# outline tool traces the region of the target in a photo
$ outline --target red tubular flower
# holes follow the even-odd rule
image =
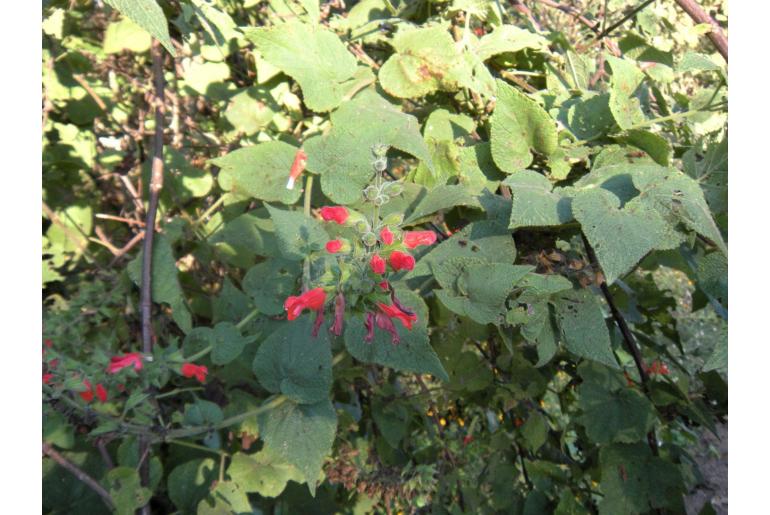
[[[411,331],[413,322],[417,322],[417,315],[410,311],[405,311],[394,305],[388,305],[383,303],[379,303],[378,306],[384,314],[391,318],[395,318],[401,321],[405,328]]]
[[[347,221],[349,214],[348,210],[342,206],[325,206],[320,209],[321,218],[325,221],[333,221],[340,225],[342,225]]]
[[[190,378],[195,377],[200,383],[204,383],[208,370],[206,366],[198,365],[191,363],[184,363],[181,368],[181,372],[184,377]]]
[[[330,329],[331,333],[337,336],[341,336],[343,332],[344,317],[345,309],[345,300],[344,296],[341,292],[337,294],[335,301],[335,313],[334,322]]]
[[[95,389],[96,395],[102,404],[103,403],[107,401],[107,394],[106,390],[102,384],[97,384]]]
[[[137,372],[141,370],[143,366],[142,358],[140,353],[134,352],[136,353],[129,353],[122,356],[116,356],[111,358],[111,362],[107,369],[107,373],[114,374],[127,367],[133,366]]]
[[[471,443],[473,440],[473,436],[471,435],[465,435],[463,439],[463,445],[467,445]]]
[[[400,343],[400,337],[390,317],[385,314],[380,312],[375,315],[375,319],[377,326],[387,332],[391,335],[391,343],[395,345],[396,344]]]
[[[83,385],[88,389],[82,392],[78,392],[80,396],[86,403],[90,403],[93,399],[94,396],[91,383],[87,379],[83,381]]]
[[[288,181],[286,187],[288,189],[293,189],[296,179],[301,175],[305,168],[307,160],[307,155],[302,149],[298,149],[295,154],[295,158],[291,167]]]
[[[381,289],[386,292],[390,290],[390,285],[388,281],[384,280],[378,284]]]
[[[316,311],[322,310],[326,299],[326,294],[323,289],[319,287],[308,291],[299,296],[291,296],[287,298],[284,304],[284,308],[288,314],[288,320],[294,320],[301,314],[304,309],[308,309]]]
[[[658,360],[654,360],[650,366],[646,367],[646,370],[648,374],[668,375],[670,372],[666,364]]]
[[[434,244],[437,239],[436,233],[432,231],[409,231],[404,233],[403,240],[404,244],[409,248],[412,249],[422,245],[428,246]]]
[[[412,271],[415,265],[414,257],[407,253],[399,251],[393,251],[389,257],[389,262],[394,271],[405,270]]]
[[[317,337],[320,329],[323,324],[325,318],[324,315],[324,310],[320,309],[316,311],[316,317],[312,328],[311,335],[313,338]]]
[[[375,274],[381,275],[385,273],[386,269],[386,264],[385,260],[375,253],[370,260],[370,266],[372,270]]]
[[[380,234],[380,238],[382,242],[386,245],[390,245],[392,244],[394,240],[394,236],[392,232],[390,231],[388,227],[384,227],[381,231]]]
[[[325,247],[327,251],[328,252],[332,254],[339,252],[343,245],[342,241],[338,240],[331,240],[326,243]]]
[[[46,373],[48,374],[43,374],[42,377],[43,384],[50,384],[50,383],[53,378],[53,374],[51,373]]]

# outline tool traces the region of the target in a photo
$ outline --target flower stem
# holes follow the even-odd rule
[[[222,195],[219,199],[212,204],[199,218],[194,221],[194,225],[197,226],[203,222],[219,207],[224,203],[226,196]]]

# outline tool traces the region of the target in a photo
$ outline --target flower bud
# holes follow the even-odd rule
[[[366,220],[362,219],[361,220],[357,220],[354,225],[354,229],[361,234],[367,233],[371,231],[371,228],[369,224]]]
[[[388,196],[384,195],[380,195],[375,198],[373,202],[375,206],[381,206],[387,203],[390,199]]]
[[[377,242],[377,236],[371,231],[364,234],[361,239],[364,244],[368,247],[370,247],[374,246]]]
[[[373,162],[373,166],[376,171],[379,172],[383,172],[387,167],[387,158],[383,157],[380,157]]]
[[[375,186],[374,185],[370,185],[365,188],[363,192],[365,199],[371,201],[375,199],[380,193],[379,189]]]

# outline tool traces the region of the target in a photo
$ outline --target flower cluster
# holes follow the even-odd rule
[[[337,277],[326,275],[312,289],[308,265],[313,256],[308,256],[302,294],[289,296],[283,304],[289,321],[295,320],[306,310],[316,313],[312,334],[316,336],[323,322],[327,296],[334,291],[334,320],[329,329],[330,334],[342,336],[345,310],[364,312],[367,343],[373,341],[376,327],[386,331],[394,344],[401,341],[394,321],[400,322],[405,329],[411,330],[417,319],[416,313],[398,300],[387,278],[388,272],[412,271],[415,266],[415,258],[410,252],[418,247],[434,245],[438,236],[432,231],[402,231],[403,214],[394,213],[381,216],[380,209],[394,197],[403,194],[402,182],[384,180],[382,173],[387,169],[386,146],[376,145],[373,149],[374,181],[362,191],[363,206],[360,212],[344,206],[324,206],[319,209],[320,218],[325,222],[339,226],[331,230],[340,236],[327,242],[324,247],[327,254],[336,256]],[[346,293],[349,289],[348,298],[355,298],[354,306],[346,302]],[[295,167],[291,168],[290,179],[295,178]]]

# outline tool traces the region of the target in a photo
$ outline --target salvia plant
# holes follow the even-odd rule
[[[265,513],[608,514],[713,513],[721,499],[695,505],[688,494],[704,486],[700,442],[724,435],[727,416],[727,16],[723,1],[499,2],[495,0],[330,0],[50,0],[43,8],[43,511],[47,513]]]

